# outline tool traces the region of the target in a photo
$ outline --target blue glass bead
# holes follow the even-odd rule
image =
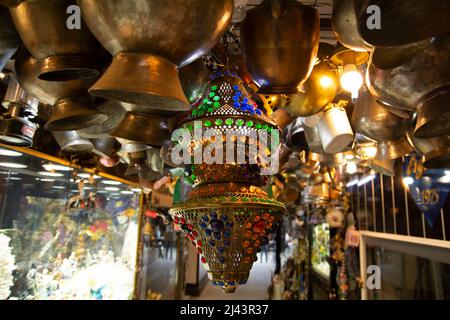
[[[230,228],[232,228],[234,225],[235,224],[231,221],[227,223],[227,227]]]
[[[222,215],[221,218],[221,220],[225,222],[228,221],[228,216],[224,215]]]
[[[203,230],[204,229],[208,226],[204,223],[201,223],[200,226]]]
[[[215,233],[214,236],[214,237],[216,240],[220,240],[221,239],[221,235],[219,233]]]
[[[208,216],[204,215],[202,218],[202,219],[204,222],[208,222],[209,220]]]
[[[234,85],[233,88],[233,90],[237,90],[235,91],[239,90],[239,86],[238,85]]]
[[[224,231],[223,234],[224,237],[230,237],[230,232],[228,231]]]
[[[234,102],[233,105],[233,106],[238,108],[239,107],[242,105],[238,102]]]
[[[218,258],[218,259],[220,263],[225,263],[225,258],[221,257]]]
[[[243,102],[247,103],[248,102],[248,98],[246,96],[243,100]]]
[[[218,220],[214,219],[216,220],[211,220],[210,225],[212,232],[216,233],[220,233],[224,229],[224,225],[222,221]]]
[[[257,109],[256,108],[256,113],[257,115],[261,115],[261,110]]]
[[[212,233],[210,229],[206,229],[205,232],[205,233],[207,236],[211,236]]]
[[[219,281],[218,284],[219,286],[223,286],[226,284],[222,281]]]
[[[213,210],[210,214],[211,219],[215,219],[217,216],[216,212],[214,211]]]
[[[240,91],[238,91],[234,94],[239,97],[240,96],[242,95],[242,92]]]
[[[228,285],[233,286],[235,285],[235,282],[234,281],[230,281],[229,280]]]
[[[234,95],[232,99],[234,100],[232,101],[238,101],[239,99],[239,97],[235,95],[235,97]]]

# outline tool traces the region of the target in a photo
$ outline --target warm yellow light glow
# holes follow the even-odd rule
[[[346,170],[348,174],[353,174],[357,172],[357,166],[355,162],[353,161],[348,161],[347,163]]]
[[[414,182],[412,177],[404,177],[403,179],[403,183],[408,186],[409,185],[413,184],[413,182]]]
[[[363,83],[363,79],[361,74],[356,70],[350,70],[348,71],[343,73],[340,79],[340,82],[343,89],[353,94],[357,94]]]
[[[377,148],[376,146],[372,146],[370,147],[366,147],[365,150],[366,156],[369,158],[374,158],[377,154]]]
[[[333,84],[333,79],[330,77],[325,75],[320,78],[320,85],[324,88],[328,88],[332,86]]]

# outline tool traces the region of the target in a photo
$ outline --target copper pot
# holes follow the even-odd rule
[[[392,69],[405,64],[430,45],[432,39],[428,39],[401,46],[389,47],[375,47],[372,53],[371,59],[371,63],[376,67],[380,69]]]
[[[334,33],[338,41],[346,47],[358,52],[370,51],[373,47],[364,40],[359,33],[355,5],[355,0],[333,0],[333,7],[331,25]]]
[[[169,5],[165,1],[151,0],[79,0],[78,3],[82,10],[83,16],[90,29],[107,50],[114,55],[113,61],[103,76],[89,91],[93,94],[108,99],[144,105],[150,105],[156,109],[180,111],[189,109],[189,104],[183,92],[177,72],[177,66],[183,66],[195,60],[212,48],[226,30],[231,20],[233,5],[233,0],[219,0],[213,1],[201,0],[185,1],[181,0],[171,1]]]
[[[115,130],[110,134],[113,136],[129,140],[147,144],[148,145],[156,147],[161,147],[164,141],[166,141],[170,139],[167,120],[161,117],[154,115],[141,115],[128,112],[123,120]]]
[[[409,121],[401,118],[395,115],[379,104],[366,88],[360,89],[360,95],[355,105],[351,119],[352,126],[355,131],[369,138],[378,142],[389,140],[396,140],[401,138],[404,134],[408,126]]]
[[[205,90],[206,90],[209,79],[210,72],[201,59],[197,59],[197,60],[179,69],[179,75],[184,94],[185,94],[188,99],[189,103],[194,104],[201,98]]]
[[[85,25],[82,25],[80,29],[69,29],[66,24],[68,19],[67,8],[75,3],[74,1],[62,0],[57,1],[45,0],[37,1],[27,0],[11,6],[9,8],[16,27],[26,47],[40,63],[39,78],[43,80],[56,81],[62,81],[93,77],[100,75],[99,57],[104,51]]]
[[[414,111],[423,99],[436,90],[450,86],[450,44],[450,33],[444,36],[433,39],[427,48],[419,52],[412,58],[405,63],[395,68],[385,70],[378,68],[372,63],[369,64],[366,75],[366,82],[369,89],[374,96],[379,100],[392,108],[397,108]]]
[[[427,97],[418,105],[417,112],[417,121],[414,133],[414,135],[420,138],[428,138],[437,136],[448,135],[450,134],[450,110],[449,106],[450,96],[450,86],[448,87],[434,92]]]
[[[120,103],[113,101],[107,101],[99,103],[96,109],[103,114],[107,116],[107,119],[103,123],[97,124],[87,127],[83,129],[79,129],[78,132],[83,138],[87,138],[91,139],[96,138],[108,138],[112,132],[123,120],[125,116],[126,112]]]
[[[449,166],[450,160],[450,135],[445,135],[429,138],[424,139],[416,137],[413,133],[414,123],[411,127],[407,132],[407,136],[408,140],[418,153],[424,157],[424,166],[431,169],[438,168],[444,168]]]
[[[94,148],[93,144],[88,140],[81,138],[76,131],[72,130],[73,131],[66,131],[52,132],[53,136],[60,147],[62,152],[70,154],[75,154],[89,152]]]
[[[403,45],[427,39],[450,31],[450,24],[448,23],[450,15],[450,2],[446,0],[417,0],[413,1],[407,0],[361,0],[355,2],[356,8],[356,14],[358,21],[358,29],[361,37],[371,45],[383,47]],[[375,28],[371,28],[370,17],[374,18],[374,12],[367,9],[371,6],[377,6],[379,10],[380,25]]]
[[[414,148],[406,138],[406,136],[404,136],[397,140],[388,140],[378,143],[377,148],[377,153],[376,158],[379,160],[389,160],[396,159],[409,154],[414,151]]]
[[[15,69],[19,83],[27,92],[33,96],[38,97],[40,101],[53,106],[53,113],[51,118],[47,124],[46,129],[54,131],[66,131],[80,129],[93,125],[99,124],[105,121],[107,116],[98,111],[93,99],[88,95],[87,90],[95,80],[95,78],[64,81],[45,81],[38,78],[40,70],[40,63],[35,59],[25,50],[21,50],[17,55],[15,62]]]
[[[286,108],[289,113],[294,116],[307,117],[315,114],[319,112],[327,105],[333,101],[339,89],[339,81],[337,76],[336,69],[332,69],[331,64],[329,60],[321,60],[314,68],[310,76],[303,86],[303,92],[295,94],[289,95],[288,103]]]
[[[2,71],[7,62],[13,55],[19,46],[21,42],[19,36],[16,31],[9,12],[7,8],[0,6],[0,72]]]
[[[260,5],[248,11],[246,17],[241,26],[241,42],[248,69],[253,79],[260,87],[259,93],[298,93],[298,88],[310,75],[317,54],[320,36],[319,17],[317,10],[293,0],[264,0]]]

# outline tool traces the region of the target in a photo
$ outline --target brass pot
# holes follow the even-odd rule
[[[25,46],[40,63],[39,79],[53,81],[63,81],[99,76],[101,67],[99,57],[104,51],[86,26],[82,24],[80,29],[68,29],[67,24],[68,16],[66,12],[68,7],[75,4],[75,1],[63,0],[56,1],[46,0],[36,1],[28,0],[9,7],[12,18]]]
[[[414,133],[418,138],[427,138],[445,135],[450,135],[450,110],[449,106],[450,96],[450,86],[444,89],[434,92],[422,101],[417,108],[417,121]]]
[[[127,112],[124,119],[119,125],[110,135],[137,142],[143,143],[155,147],[161,147],[165,141],[169,140],[170,136],[168,128],[168,122],[164,118],[154,115],[143,115]]]
[[[444,168],[449,167],[450,159],[450,135],[445,135],[429,138],[422,139],[415,136],[413,132],[414,123],[407,132],[407,139],[415,149],[417,153],[418,153],[424,157],[424,166],[431,169],[438,168]]]
[[[122,122],[125,116],[126,112],[120,103],[113,101],[106,101],[101,103],[97,106],[97,110],[108,117],[103,123],[93,125],[83,129],[79,129],[78,132],[83,138],[93,139],[96,138],[106,138],[110,137],[111,132]]]
[[[181,67],[195,60],[211,49],[226,30],[231,20],[233,5],[233,0],[219,0],[215,1],[199,0],[185,1],[181,0],[171,1],[169,5],[165,1],[151,0],[78,0],[86,23],[97,38],[110,53],[114,55],[113,61],[102,77],[89,91],[93,94],[108,99],[144,105],[150,105],[156,109],[180,111],[189,109],[189,104],[183,92],[177,71],[177,66]]]
[[[88,140],[81,138],[76,131],[60,131],[51,133],[60,147],[63,153],[74,154],[89,152],[94,148],[93,144]]]
[[[367,88],[363,88],[355,105],[351,119],[352,126],[355,131],[369,138],[378,142],[389,140],[397,140],[403,137],[410,121],[401,118],[392,113],[378,103],[375,98],[371,95]]]
[[[197,60],[179,69],[179,75],[184,94],[185,94],[188,99],[189,103],[194,104],[201,98],[205,90],[206,90],[209,79],[210,72],[201,59],[197,59]]]
[[[89,127],[103,122],[107,119],[107,115],[101,113],[93,107],[93,98],[87,95],[86,96],[70,97],[59,99],[53,106],[53,110],[52,115],[48,122],[45,125],[45,129],[51,131],[67,131],[80,129]],[[91,107],[84,107],[89,106]]]
[[[369,161],[368,166],[373,170],[378,173],[380,173],[386,176],[395,176],[395,172],[394,168],[395,164],[395,160],[388,160],[390,159],[384,160],[378,160],[374,159]]]
[[[40,101],[53,106],[53,113],[51,118],[46,125],[46,129],[53,131],[66,131],[80,129],[90,126],[103,123],[108,117],[97,110],[93,99],[88,95],[87,90],[95,81],[95,78],[63,81],[45,81],[38,78],[40,70],[40,63],[25,50],[21,50],[17,55],[15,62],[15,69],[19,83],[27,92],[33,96],[38,97]]]
[[[291,116],[284,108],[280,108],[271,114],[270,119],[275,122],[280,129],[284,129],[285,128],[295,120],[296,118]]]
[[[372,53],[371,59],[371,63],[375,66],[380,69],[392,69],[405,64],[431,44],[431,38],[426,40],[417,42],[401,46],[389,47],[375,47]]]
[[[333,0],[333,7],[331,25],[334,33],[338,41],[343,45],[357,52],[370,51],[373,47],[364,40],[359,33],[355,5],[355,0]]]
[[[287,93],[298,93],[298,88],[308,77],[312,70],[318,49],[320,35],[319,18],[317,10],[293,0],[264,0],[260,5],[248,11],[246,17],[241,26],[241,43],[249,71],[253,79],[260,87],[259,93]]]
[[[0,6],[0,72],[2,71],[7,62],[13,55],[19,46],[21,42],[19,36],[16,31],[8,9]]]
[[[378,143],[377,147],[377,151],[376,160],[391,160],[396,159],[409,154],[415,150],[410,143],[406,138],[406,136],[404,136],[397,140],[388,140]]]
[[[315,114],[319,112],[327,105],[333,101],[339,89],[339,81],[337,76],[336,69],[332,69],[331,64],[328,60],[321,60],[314,68],[310,76],[303,86],[303,91],[305,92],[289,95],[289,100],[286,108],[289,113],[294,116],[307,117]]]
[[[370,63],[366,74],[366,82],[368,87],[372,94],[380,101],[392,108],[398,108],[406,110],[414,111],[424,98],[434,91],[450,86],[450,44],[450,33],[440,37],[434,38],[426,49],[420,51],[412,58],[405,63],[395,68],[385,70],[377,68],[373,63]],[[373,53],[371,59],[373,59]]]
[[[364,0],[355,2],[359,33],[366,42],[374,46],[378,46],[382,47],[403,45],[431,38],[445,33],[450,31],[450,24],[448,23],[450,15],[450,2],[446,0],[417,0],[413,1],[407,0]],[[379,10],[380,25],[376,28],[372,28],[370,21],[375,16],[373,10],[368,10],[369,6],[377,6]]]

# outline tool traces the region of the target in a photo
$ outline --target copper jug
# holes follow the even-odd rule
[[[246,17],[241,26],[241,43],[249,71],[253,79],[260,88],[259,93],[267,94],[286,93],[298,93],[298,87],[310,76],[318,50],[320,34],[319,15],[317,10],[293,0],[264,0],[260,5],[248,11]]]

